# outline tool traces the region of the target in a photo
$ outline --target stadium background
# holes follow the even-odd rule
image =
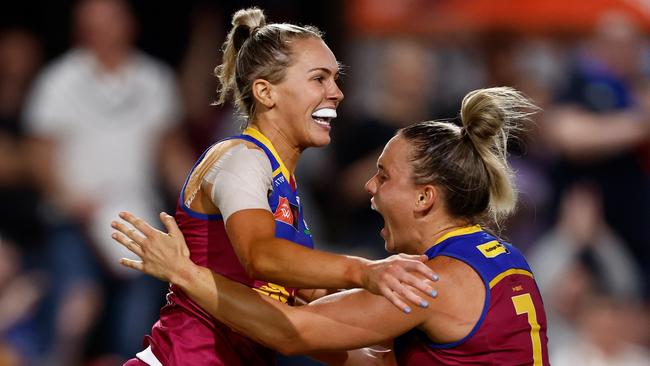
[[[453,0],[221,1],[154,2],[139,0],[130,2],[138,27],[136,47],[167,65],[176,77],[181,112],[173,123],[174,142],[159,153],[176,159],[175,181],[157,169],[153,189],[160,192],[167,212],[172,212],[185,169],[208,144],[238,129],[230,107],[210,108],[216,86],[210,72],[219,62],[219,50],[233,11],[254,4],[264,9],[270,21],[316,25],[325,32],[325,39],[347,70],[341,84],[346,98],[333,125],[333,143],[327,148],[306,152],[297,173],[308,218],[318,248],[379,258],[385,255],[378,232],[382,219],[368,210],[368,198],[361,186],[371,176],[379,150],[397,128],[412,121],[455,117],[462,95],[476,88],[501,85],[515,86],[534,99],[544,110],[510,150],[520,196],[518,213],[502,227],[504,236],[525,251],[541,286],[549,316],[551,361],[555,365],[595,364],[618,365],[650,364],[650,316],[648,308],[650,269],[650,167],[649,162],[650,110],[650,1],[644,0]],[[57,261],[69,254],[52,238],[57,230],[45,190],[34,177],[31,150],[34,138],[24,112],[35,79],[44,67],[74,46],[73,1],[26,1],[4,4],[0,17],[0,301],[0,365],[118,365],[129,353],[115,339],[138,339],[130,345],[136,351],[145,329],[112,329],[109,325],[124,312],[136,311],[112,306],[116,290],[132,279],[110,271],[90,239],[83,241],[91,250],[74,254],[73,260],[102,267],[95,303],[72,305],[70,312],[59,316],[49,311],[66,298],[67,290],[52,282]],[[281,359],[281,365],[310,365],[305,358]],[[84,233],[85,218],[73,217],[75,227]],[[165,288],[157,289],[161,304]]]

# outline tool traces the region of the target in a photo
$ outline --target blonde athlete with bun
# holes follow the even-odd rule
[[[280,304],[292,304],[297,296],[312,300],[326,292],[300,289],[323,288],[331,289],[364,287],[373,293],[386,296],[399,311],[410,312],[409,302],[428,307],[428,302],[413,289],[436,295],[428,282],[413,275],[418,272],[430,279],[436,276],[424,263],[424,256],[396,256],[380,261],[371,261],[356,257],[337,255],[313,250],[312,238],[303,214],[294,172],[299,157],[306,148],[326,146],[330,141],[330,124],[343,97],[337,83],[339,64],[316,28],[284,24],[267,24],[263,12],[254,8],[239,11],[233,15],[233,26],[224,45],[224,62],[215,70],[221,84],[219,104],[231,93],[246,123],[242,134],[216,143],[206,151],[189,174],[177,205],[176,220],[189,249],[184,257],[196,265],[235,281]],[[145,340],[146,348],[126,365],[266,365],[275,363],[275,353],[216,320],[181,287],[172,284],[160,317]],[[116,229],[125,230],[121,224],[113,223]]]
[[[514,210],[516,199],[510,168],[506,160],[508,132],[536,108],[516,90],[508,88],[491,88],[471,92],[464,98],[460,112],[461,125],[442,121],[420,122],[402,129],[388,142],[377,163],[378,171],[366,184],[372,207],[383,216],[386,225],[381,231],[387,251],[428,256],[427,265],[441,276],[437,286],[440,296],[427,308],[415,308],[409,316],[395,308],[387,299],[364,290],[350,290],[324,297],[305,306],[290,307],[278,302],[271,301],[246,287],[195,264],[188,258],[182,235],[172,218],[163,214],[161,218],[170,232],[165,234],[132,217],[126,217],[144,236],[121,226],[114,238],[142,258],[142,262],[123,259],[122,264],[179,286],[211,315],[238,331],[267,346],[287,354],[354,349],[393,340],[396,360],[399,365],[549,365],[544,306],[530,267],[517,249],[484,229],[486,223],[496,223]],[[381,361],[368,352],[339,353],[330,363],[360,364]]]

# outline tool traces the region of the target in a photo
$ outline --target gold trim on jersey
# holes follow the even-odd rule
[[[511,275],[519,274],[528,276],[532,278],[534,278],[533,274],[530,272],[526,270],[522,269],[510,269],[501,273],[492,279],[489,283],[489,287],[492,288],[496,285],[503,279],[508,276]]]
[[[275,158],[280,167],[273,172],[273,177],[275,177],[279,169],[283,174],[288,183],[290,181],[291,175],[289,171],[286,167],[270,140],[265,136],[258,130],[252,127],[247,127],[242,134],[250,136],[256,139],[266,146]]]
[[[471,225],[473,226],[468,226],[456,229],[453,230],[445,234],[436,240],[434,244],[432,245],[436,245],[445,240],[451,237],[463,235],[470,234],[478,232],[482,230],[480,226],[481,225]]]

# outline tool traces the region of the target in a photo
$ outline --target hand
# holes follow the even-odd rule
[[[415,304],[424,308],[428,307],[428,302],[415,293],[414,288],[435,298],[438,294],[430,285],[429,279],[436,282],[439,278],[425,263],[428,259],[426,255],[415,255],[397,254],[382,260],[374,261],[369,262],[364,273],[363,284],[365,289],[377,295],[383,295],[393,304],[406,313],[411,313],[411,308],[401,299],[403,298],[408,300]],[[425,276],[425,278],[416,275],[416,273]]]
[[[125,266],[155,277],[164,281],[175,283],[176,278],[185,270],[194,264],[190,259],[190,253],[183,236],[173,217],[165,213],[160,213],[160,218],[169,233],[165,233],[152,227],[146,222],[128,212],[122,212],[118,216],[136,228],[134,229],[121,222],[113,221],[110,225],[119,232],[112,233],[112,238],[124,246],[143,260],[139,261],[122,258],[119,262]]]

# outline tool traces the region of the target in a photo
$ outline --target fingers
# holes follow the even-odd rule
[[[143,263],[140,261],[132,260],[124,258],[120,259],[120,264],[126,267],[131,268],[137,270],[141,272],[144,272]]]
[[[141,258],[142,258],[144,253],[143,252],[141,246],[139,245],[134,241],[128,238],[128,237],[121,233],[113,233],[111,237],[116,241],[123,245],[124,246],[129,250]]]
[[[401,253],[397,255],[397,256],[404,259],[409,259],[419,261],[424,263],[428,261],[429,260],[428,256],[424,254],[420,255],[412,255]]]
[[[399,261],[401,267],[406,270],[410,272],[416,272],[421,274],[427,278],[435,281],[439,280],[439,276],[430,268],[426,264],[421,261],[422,257],[429,259],[425,256],[415,255],[398,255],[402,258]]]
[[[425,308],[428,307],[428,302],[424,300],[411,289],[416,289],[423,293],[428,295],[434,298],[437,297],[437,291],[429,286],[429,282],[421,278],[410,273],[404,273],[398,280],[404,288],[400,293],[409,300]],[[419,302],[415,302],[416,298]]]
[[[111,227],[118,231],[130,239],[134,241],[139,244],[141,244],[147,239],[141,235],[134,229],[128,226],[121,222],[115,221],[111,221]]]
[[[138,230],[146,236],[150,237],[155,234],[159,230],[157,230],[150,226],[147,222],[140,218],[135,216],[129,212],[124,211],[119,213],[119,217],[126,221],[132,225]]]
[[[173,217],[164,212],[160,212],[160,218],[164,225],[169,235],[174,236],[178,235],[182,235],[180,229],[177,224],[177,223]]]
[[[401,300],[397,294],[387,287],[382,287],[380,290],[381,294],[400,310],[407,314],[411,313],[411,309],[405,302]]]

